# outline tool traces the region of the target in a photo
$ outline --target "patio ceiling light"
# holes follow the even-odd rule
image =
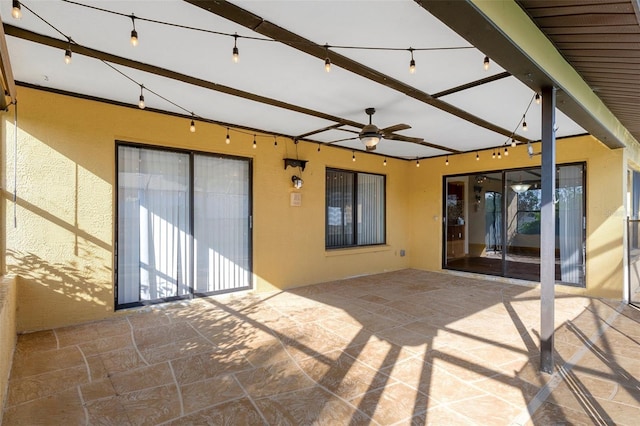
[[[526,191],[530,188],[531,185],[530,184],[526,184],[521,182],[522,183],[519,183],[511,185],[511,189],[518,194],[520,194]]]

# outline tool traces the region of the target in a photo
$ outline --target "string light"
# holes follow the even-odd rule
[[[523,131],[527,131],[528,129],[527,122],[526,124],[526,119],[525,115],[523,115],[523,119],[522,128]]]
[[[319,142],[318,145],[317,152],[320,152],[321,150],[321,145]]]
[[[504,151],[504,155],[505,157],[509,155],[509,152],[507,147],[505,145]]]
[[[488,57],[489,56],[485,56],[483,62],[483,66],[485,71],[489,69],[490,65],[490,61]]]
[[[476,161],[479,161],[480,159],[479,153],[477,151],[476,153]]]
[[[254,133],[253,145],[252,143],[252,148],[255,149],[257,148],[256,136]]]
[[[448,155],[446,156],[445,165],[448,166],[449,164]]]
[[[230,144],[231,141],[229,132],[229,128],[227,126],[227,130],[225,142],[227,145]]]
[[[541,97],[539,93],[536,93],[535,96],[535,100],[536,104],[538,104],[539,105],[541,101]]]
[[[410,47],[409,49],[411,56],[411,58],[409,68],[409,72],[412,74],[414,74],[416,70],[416,66],[413,53],[414,49]]]
[[[420,166],[420,162],[418,158],[416,161],[416,167],[419,168]]]
[[[239,59],[239,50],[237,46],[237,42],[238,36],[236,32],[234,35],[234,46],[232,52],[233,63],[238,63]]]
[[[387,165],[387,160],[385,156],[383,163],[383,166],[386,167]]]
[[[356,152],[352,151],[352,161],[355,162],[356,160],[355,153]]]
[[[502,156],[500,151],[498,148],[497,157],[498,159],[502,159]]]
[[[72,61],[71,41],[71,40],[69,37],[68,47],[65,51],[65,55],[64,60],[65,64],[70,64]]]
[[[516,147],[517,144],[514,138],[512,138],[511,141],[511,146],[512,148]]]
[[[145,102],[143,92],[144,87],[141,83],[140,88],[140,94],[139,101],[138,105],[140,109],[144,109],[145,107]]]
[[[274,148],[277,148],[278,144],[277,142],[277,138],[274,134]]]
[[[17,0],[13,0],[12,4],[12,10],[11,14],[14,19],[21,19],[22,15],[21,6],[20,2]]]
[[[192,27],[140,17],[133,14],[126,14],[93,6],[85,5],[73,2],[68,2],[77,6],[89,8],[103,12],[128,18],[132,20],[131,43],[135,46],[139,43],[139,39],[135,25],[135,19],[173,27],[179,27],[223,36],[234,37],[233,61],[238,62],[239,58],[239,50],[237,47],[237,41],[238,37],[242,37],[258,41],[271,42],[275,42],[275,40],[269,38],[249,37],[240,36],[236,33],[230,34],[208,29]],[[411,55],[410,68],[410,72],[415,72],[415,61],[413,52],[418,50],[423,51],[433,51],[457,49],[474,49],[474,46],[458,46],[450,47],[420,48],[409,48]],[[382,47],[360,46],[331,46],[331,48],[341,49],[365,49],[369,50],[373,49],[382,51],[405,50],[405,49]],[[140,85],[141,89],[139,108],[144,109],[144,89],[148,89],[147,90],[187,112],[188,110],[153,91]],[[64,60],[66,64],[72,63],[72,54],[71,43],[77,44],[69,37],[62,33],[61,34],[69,40],[68,48],[65,51],[65,56]],[[21,19],[21,4],[19,0],[12,0],[13,5],[12,16],[17,19]],[[325,62],[325,68],[328,73],[331,67],[331,61],[329,57],[329,45],[325,44],[326,57]],[[191,112],[192,118],[190,124],[190,132],[195,132],[195,114]],[[120,71],[106,62],[101,61],[110,67],[135,83],[135,80]],[[227,127],[226,144],[230,144],[229,128]],[[485,66],[488,67],[489,59],[485,56]],[[254,143],[253,147],[257,148],[256,137],[254,133]],[[46,21],[44,22],[48,24],[55,30],[61,32]],[[355,153],[353,153],[352,160],[355,161]],[[383,164],[386,166],[386,157]],[[448,155],[446,162],[448,166]],[[320,144],[317,149],[320,151]],[[277,146],[277,141],[273,144]]]
[[[492,159],[495,159],[496,158],[495,149],[493,149],[492,154]]]
[[[130,41],[132,46],[136,47],[138,44],[138,34],[135,28],[135,17],[132,13],[131,18],[133,26],[131,33]]]
[[[328,44],[325,44],[326,57],[325,60],[325,70],[327,73],[330,72],[331,68],[331,61],[329,57],[329,55]]]

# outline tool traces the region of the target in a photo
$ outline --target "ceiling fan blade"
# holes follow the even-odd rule
[[[385,139],[392,140],[406,141],[407,142],[420,143],[424,141],[424,139],[422,138],[413,137],[394,134],[385,134],[384,137]]]
[[[328,144],[335,144],[335,143],[347,141],[352,140],[356,140],[359,138],[355,137],[350,137],[352,138],[346,138],[330,141],[325,143]]]
[[[428,142],[427,142],[422,138],[411,137],[394,134],[389,135],[385,135],[385,139],[395,140],[414,143],[424,146],[440,150],[454,154],[459,153],[461,151],[450,148]]]
[[[386,134],[395,132],[403,130],[409,129],[412,127],[411,126],[407,124],[401,123],[402,124],[398,124],[381,129],[380,131],[383,135]]]
[[[361,132],[349,129],[342,128],[340,129],[339,130],[351,133],[358,134]]]

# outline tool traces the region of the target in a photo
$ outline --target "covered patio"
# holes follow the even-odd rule
[[[456,274],[407,270],[335,281],[278,292],[205,298],[130,311],[108,320],[20,335],[15,355],[4,417],[4,425],[33,424],[180,424],[448,424],[636,424],[640,414],[639,351],[640,345],[640,311],[628,305],[558,292],[556,296],[556,374],[539,374],[539,290],[523,283]]]

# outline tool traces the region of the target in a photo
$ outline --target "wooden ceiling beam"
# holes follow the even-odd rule
[[[299,35],[266,20],[238,6],[226,1],[194,0],[184,0],[193,5],[250,29],[258,33],[322,60],[328,55],[333,65],[338,66],[377,83],[402,93],[412,98],[432,106],[478,126],[502,135],[513,138],[521,142],[527,142],[528,139],[513,132],[485,120],[468,112],[443,101],[374,69],[368,67],[356,61],[326,48]]]
[[[365,124],[346,119],[260,95],[201,79],[177,72],[114,55],[94,49],[74,44],[73,49],[74,53],[86,56],[138,70],[196,86],[280,108],[316,117],[344,125],[348,125],[362,128]],[[63,50],[67,48],[68,44],[67,40],[60,40],[4,23],[3,27],[6,34],[14,37]]]

